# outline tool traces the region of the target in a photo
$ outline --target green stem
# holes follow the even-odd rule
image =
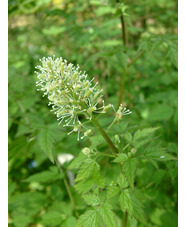
[[[122,12],[121,10],[120,21],[121,19],[122,31],[122,35],[123,45],[126,46],[127,44],[127,38],[126,25],[124,17],[122,13]],[[115,1],[118,3],[120,3],[120,1],[118,0]]]
[[[132,60],[131,61],[127,66],[128,68],[138,60],[145,52],[146,51],[141,51],[141,53],[140,51],[138,55],[136,55],[136,57]]]
[[[118,109],[120,105],[122,103],[123,97],[124,88],[125,78],[125,73],[126,75],[125,69],[124,69],[122,74],[120,86],[119,94],[118,105]]]
[[[106,131],[107,133],[111,127],[116,123],[116,122],[115,118],[110,125],[108,127]]]
[[[105,156],[110,157],[114,157],[116,156],[111,154],[100,152],[102,153],[98,153],[98,156]]]
[[[96,119],[92,117],[91,122],[92,120],[92,122],[96,127],[99,131],[106,141],[110,146],[112,149],[114,153],[114,154],[118,154],[119,153],[117,149],[107,134]]]
[[[66,174],[62,167],[58,161],[54,154],[53,153],[53,157],[56,164],[59,170],[62,174],[64,174],[63,180],[64,180],[65,187],[69,196],[72,206],[75,212],[76,217],[79,217],[79,214],[76,207],[71,191],[68,181],[66,177]]]
[[[126,25],[123,15],[121,15],[120,18],[122,26],[122,31],[123,43],[125,47],[127,44],[127,38]]]
[[[122,223],[122,227],[126,227],[127,225],[127,221],[128,215],[127,211],[123,214]]]
[[[122,13],[122,12],[121,10],[120,21],[121,19],[122,31],[122,35],[123,45],[124,47],[127,46],[127,36],[126,25],[124,17]],[[125,78],[125,70],[123,70],[121,81],[119,93],[118,106],[118,108],[121,103],[123,98],[123,94]],[[120,0],[116,0],[117,3],[120,3]]]
[[[122,150],[123,151],[131,144],[127,144]]]

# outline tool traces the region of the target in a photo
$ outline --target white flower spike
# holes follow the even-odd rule
[[[87,78],[87,74],[79,70],[79,66],[75,67],[72,63],[67,64],[67,60],[65,59],[52,57],[44,58],[40,59],[42,66],[35,66],[41,72],[36,72],[38,80],[35,85],[41,87],[37,90],[40,90],[44,92],[43,96],[47,95],[50,101],[48,105],[52,105],[52,110],[55,113],[60,125],[63,121],[63,127],[73,127],[72,131],[67,134],[71,134],[73,132],[78,132],[78,139],[79,141],[79,136],[85,127],[82,125],[78,117],[78,116],[83,115],[88,119],[91,119],[93,113],[105,113],[109,108],[114,106],[110,104],[106,106],[104,104],[104,100],[102,107],[97,107],[98,103],[102,97],[101,92],[103,91],[96,88],[97,84],[92,84],[93,78],[90,82]],[[91,133],[91,130],[88,129],[81,137],[81,139]]]

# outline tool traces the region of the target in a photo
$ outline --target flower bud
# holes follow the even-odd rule
[[[135,155],[137,151],[136,148],[132,148],[131,151],[132,154]]]
[[[86,147],[82,149],[82,153],[85,155],[86,155],[90,154],[91,150],[88,148]]]
[[[114,137],[115,141],[119,144],[121,142],[119,136],[120,135],[115,135]]]

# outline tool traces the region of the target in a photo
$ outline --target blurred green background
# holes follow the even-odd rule
[[[82,71],[86,70],[90,79],[94,76],[100,87],[104,89],[104,97],[107,103],[113,103],[116,109],[121,102],[132,110],[132,114],[126,117],[121,127],[132,129],[136,127],[153,126],[161,126],[159,134],[162,146],[167,147],[167,152],[177,154],[177,126],[178,122],[177,107],[178,103],[177,82],[177,0],[136,0],[132,1],[96,0],[79,0],[75,1],[67,0],[8,0],[9,16],[9,126],[9,227],[24,227],[28,226],[39,227],[52,226],[71,227],[75,225],[76,219],[63,182],[63,176],[58,172],[57,167],[50,162],[44,151],[53,149],[56,154],[69,153],[77,156],[81,149],[88,144],[87,140],[77,142],[77,135],[68,136],[62,127],[58,125],[55,117],[48,106],[47,98],[42,98],[42,94],[35,89],[36,76],[34,72],[39,58],[50,56],[62,57],[75,64],[79,64]],[[146,169],[137,169],[136,183],[139,188],[145,189],[148,199],[145,208],[148,218],[149,226],[160,227],[177,227],[177,163],[169,162],[161,165],[162,170],[156,173],[154,167],[149,163]],[[71,189],[80,213],[86,211],[86,206],[76,191]],[[124,44],[122,36],[121,15],[124,17],[126,34]],[[113,171],[109,165],[104,169],[104,162],[102,169],[112,180]],[[128,219],[128,227],[143,226],[134,220]],[[107,118],[102,117],[100,123],[105,126],[112,116],[112,112]],[[119,218],[121,217],[119,206],[115,205],[115,210]],[[156,178],[156,184],[150,182]],[[64,169],[69,165],[65,162]]]

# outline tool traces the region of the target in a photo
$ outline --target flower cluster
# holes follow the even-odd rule
[[[82,115],[91,120],[93,112],[98,113],[105,113],[112,105],[110,104],[106,106],[104,104],[104,99],[102,102],[102,106],[98,108],[98,104],[101,100],[102,97],[101,92],[103,91],[96,88],[97,84],[96,82],[93,86],[92,82],[94,78],[90,81],[87,78],[87,74],[79,70],[79,66],[75,67],[72,63],[67,64],[67,61],[61,58],[56,58],[55,60],[55,56],[51,57],[39,59],[43,65],[35,66],[40,72],[36,72],[38,80],[35,85],[41,87],[37,90],[40,90],[44,92],[43,96],[47,95],[49,100],[50,101],[48,105],[52,105],[52,110],[55,113],[60,125],[63,121],[63,127],[73,127],[72,131],[67,134],[74,132],[78,132],[78,139],[79,141],[79,136],[85,127],[80,121],[78,117]],[[81,139],[90,134],[91,130],[87,128],[84,134]]]

